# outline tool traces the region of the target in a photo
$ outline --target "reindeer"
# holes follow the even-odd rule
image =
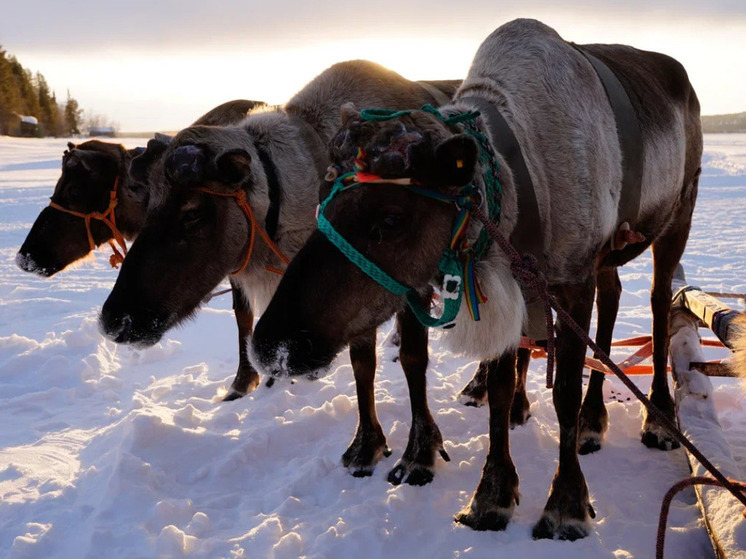
[[[543,272],[551,293],[585,331],[589,328],[598,269],[607,273],[652,246],[654,273],[651,295],[655,373],[649,398],[671,418],[675,412],[665,376],[672,274],[684,250],[696,197],[702,149],[699,103],[683,67],[670,57],[621,45],[572,45],[538,20],[515,20],[495,30],[478,49],[468,75],[450,105],[436,109],[391,112],[344,107],[341,128],[331,144],[332,162],[338,169],[332,192],[320,207],[319,226],[288,267],[269,306],[257,324],[252,341],[252,361],[261,371],[275,375],[321,374],[346,343],[397,313],[415,312],[425,323],[445,322],[448,341],[457,352],[498,361],[487,373],[490,445],[479,486],[456,521],[480,530],[504,530],[518,501],[518,477],[508,450],[509,416],[515,381],[513,363],[527,311],[520,287],[501,248],[481,242],[482,228],[469,217],[468,207],[484,207],[505,238],[528,225],[543,261]],[[532,530],[535,538],[577,539],[586,536],[593,513],[588,488],[577,457],[584,343],[560,320],[556,326],[558,371],[552,394],[560,426],[559,463],[542,517]],[[626,233],[618,219],[623,173],[622,149],[613,112],[599,76],[584,52],[598,58],[617,75],[628,95],[640,130],[641,196],[633,221],[636,243],[621,246],[613,241]],[[520,160],[498,150],[501,141],[487,124],[500,117],[506,122],[521,148],[526,173],[520,170]],[[642,442],[664,450],[675,447],[672,438],[650,417],[644,417]],[[528,176],[533,184],[539,218],[519,212],[517,178]],[[417,297],[441,282],[446,306],[442,317],[430,317]]]
[[[289,259],[298,251],[315,227],[315,210],[328,161],[326,146],[340,125],[340,106],[347,101],[385,106],[415,106],[449,99],[460,82],[432,82],[423,86],[371,62],[359,60],[335,64],[309,83],[283,107],[253,113],[239,125],[228,127],[193,126],[178,133],[150,174],[157,195],[151,196],[151,206],[144,227],[130,249],[116,283],[100,314],[102,332],[118,343],[155,344],[167,330],[193,315],[206,295],[228,274],[257,311],[264,310]],[[401,363],[410,385],[414,420],[405,459],[392,470],[391,478],[417,485],[431,481],[435,453],[443,454],[442,437],[428,409],[425,391],[425,372],[427,361],[427,331],[405,312],[399,319]],[[355,436],[343,456],[343,463],[355,476],[370,475],[377,462],[390,452],[375,410],[373,382],[376,364],[374,327],[348,340],[358,393],[359,423]],[[248,382],[258,382],[258,373],[247,370],[244,378],[239,374],[228,396],[244,394]],[[433,87],[446,93],[433,97]],[[252,324],[246,321],[247,336]]]

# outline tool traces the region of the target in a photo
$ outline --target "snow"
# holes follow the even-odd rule
[[[352,478],[339,461],[352,438],[357,420],[354,382],[347,352],[340,356],[332,373],[316,381],[279,381],[235,402],[221,403],[237,367],[236,329],[229,297],[216,297],[191,323],[167,334],[157,346],[144,350],[118,346],[99,335],[96,317],[116,277],[105,251],[47,280],[21,271],[15,264],[16,252],[55,185],[66,140],[0,139],[0,489],[0,557],[85,559],[149,557],[260,558],[415,558],[520,556],[536,558],[648,558],[654,555],[656,523],[661,499],[670,486],[690,473],[682,449],[666,453],[645,448],[639,441],[642,408],[617,380],[605,384],[611,426],[602,452],[580,458],[597,515],[588,538],[577,542],[532,541],[531,528],[540,516],[556,465],[558,431],[550,393],[544,388],[545,362],[532,362],[528,384],[532,415],[527,425],[511,431],[511,448],[520,478],[521,503],[505,532],[476,532],[452,522],[453,516],[468,502],[478,482],[487,447],[487,409],[462,407],[454,397],[475,371],[476,363],[449,354],[436,331],[431,333],[428,397],[452,462],[438,461],[434,481],[425,487],[390,486],[385,478],[405,448],[411,419],[406,382],[386,337],[392,324],[380,328],[376,393],[378,414],[393,454],[381,461],[370,478]],[[746,135],[706,136],[704,166],[693,229],[683,264],[690,281],[706,289],[745,293]],[[615,338],[648,334],[651,260],[648,253],[620,270],[624,291]],[[712,557],[712,550],[691,489],[677,497],[672,506],[666,544],[667,557]],[[743,472],[746,460],[746,403],[739,381],[715,380],[713,394],[719,418]],[[145,145],[146,139],[126,139],[126,146]],[[646,391],[650,379],[635,377]],[[620,359],[630,350],[620,349],[613,355]],[[709,349],[708,357],[726,355]]]

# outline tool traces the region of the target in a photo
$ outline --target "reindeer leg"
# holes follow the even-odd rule
[[[603,384],[605,376],[602,372],[592,369],[585,398],[581,408],[579,422],[579,454],[583,455],[595,452],[601,449],[603,437],[608,428],[608,415],[603,398]],[[610,351],[614,325],[616,320],[622,288],[616,267],[610,267],[598,270],[597,281],[597,297],[596,301],[598,321],[596,342],[607,355]]]
[[[490,413],[489,426],[490,446],[479,484],[468,506],[455,517],[456,522],[467,525],[476,530],[504,530],[512,516],[515,506],[519,503],[518,478],[509,450],[509,423],[516,381],[514,369],[516,361],[516,353],[510,352],[490,362],[487,377],[487,384]]]
[[[400,361],[406,377],[409,388],[412,418],[408,444],[402,457],[388,476],[389,483],[397,485],[404,481],[411,485],[424,485],[433,480],[435,459],[438,453],[448,462],[450,459],[444,449],[441,434],[429,410],[426,394],[426,372],[428,361],[428,336],[427,329],[421,325],[411,310],[407,309],[397,314],[400,336]]]
[[[487,376],[488,368],[490,364],[491,360],[485,360],[480,362],[472,378],[460,392],[457,398],[460,403],[466,406],[477,407],[481,407],[487,403]]]
[[[250,363],[248,356],[248,344],[253,328],[253,314],[250,303],[246,299],[242,291],[236,286],[232,285],[233,308],[238,328],[239,356],[239,364],[235,379],[223,401],[231,401],[242,397],[256,388],[260,381],[260,376]]]
[[[589,529],[589,516],[596,516],[590,504],[588,489],[578,459],[578,419],[582,394],[582,374],[586,345],[562,321],[558,319],[557,346],[557,375],[553,392],[553,399],[560,427],[559,464],[553,480],[549,496],[542,517],[533,529],[533,538],[553,538],[556,534],[561,539],[573,540],[587,536]],[[592,311],[595,279],[592,275],[584,284],[561,287],[557,294],[560,303],[584,331],[588,331]]]
[[[652,243],[653,265],[654,269],[651,293],[651,302],[653,318],[653,356],[654,376],[649,395],[650,401],[675,423],[675,407],[668,388],[667,366],[669,339],[669,325],[668,320],[672,294],[671,283],[675,269],[684,251],[690,230],[692,213],[696,196],[698,179],[695,178],[691,188],[684,189],[690,196],[684,196],[680,201],[678,211],[673,210],[678,219],[658,238]],[[642,431],[642,441],[647,447],[668,450],[677,448],[681,445],[651,416],[645,410]]]
[[[516,382],[510,414],[510,425],[511,429],[517,426],[525,424],[530,416],[530,403],[527,397],[526,390],[526,380],[531,358],[531,350],[524,348],[518,348],[515,363],[515,370]]]
[[[376,414],[374,394],[374,383],[376,367],[376,332],[374,330],[367,335],[357,338],[350,343],[350,356],[356,383],[359,418],[356,434],[342,458],[343,465],[351,470],[352,475],[356,477],[371,476],[375,466],[383,456],[389,456],[391,452],[387,445],[385,436]]]
[[[511,428],[525,424],[530,416],[530,404],[526,392],[526,384],[527,372],[530,362],[531,354],[529,349],[518,348],[515,364],[516,385],[510,415],[510,422]],[[484,360],[479,363],[477,370],[471,380],[459,393],[458,400],[465,406],[481,407],[488,402],[487,380],[489,368],[496,366],[497,359],[493,360]]]

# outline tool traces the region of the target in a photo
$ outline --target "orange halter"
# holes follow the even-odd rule
[[[51,200],[49,206],[65,213],[78,217],[84,218],[89,244],[90,251],[94,251],[96,247],[92,234],[90,226],[90,219],[96,219],[101,221],[109,227],[114,237],[113,241],[111,238],[108,242],[112,249],[113,253],[109,260],[112,267],[116,269],[122,263],[127,252],[125,241],[123,236],[117,227],[116,223],[114,210],[118,203],[117,195],[117,191],[119,183],[118,175],[110,194],[110,200],[108,208],[105,212],[94,212],[86,213],[74,211],[63,207]],[[114,240],[118,243],[122,250],[123,254],[115,247]]]
[[[230,274],[235,275],[243,271],[249,263],[253,251],[256,233],[257,231],[267,245],[284,264],[286,267],[289,263],[289,260],[280,250],[261,226],[257,223],[251,207],[246,198],[246,193],[240,189],[234,192],[226,193],[219,192],[201,187],[196,187],[191,190],[198,191],[217,196],[234,198],[235,202],[243,211],[250,225],[250,236],[248,249],[242,265],[235,271]],[[265,270],[282,275],[283,271],[270,266],[265,266]]]

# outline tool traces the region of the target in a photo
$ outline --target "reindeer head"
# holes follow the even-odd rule
[[[263,216],[268,204],[266,182],[251,139],[245,129],[204,126],[193,126],[182,131],[166,146],[154,144],[147,147],[158,150],[159,158],[151,173],[152,188],[156,194],[142,231],[131,247],[113,290],[103,307],[100,320],[103,331],[115,341],[149,345],[157,342],[166,330],[192,315],[206,295],[227,275],[239,268],[249,243],[249,225],[243,212],[232,198],[210,194],[204,191],[223,193],[243,192],[250,198],[259,216]]]
[[[79,213],[105,212],[109,205],[112,188],[117,184],[118,204],[114,211],[117,224],[128,239],[139,231],[147,203],[147,189],[142,183],[130,180],[126,172],[126,166],[132,154],[119,145],[92,140],[78,145],[69,142],[62,159],[62,174],[57,183],[51,200],[60,206]],[[38,216],[16,257],[17,264],[23,269],[44,276],[50,276],[87,255],[91,250],[84,219],[58,210],[48,206]],[[112,239],[114,233],[104,224],[93,220],[90,225],[93,244],[98,245]]]

